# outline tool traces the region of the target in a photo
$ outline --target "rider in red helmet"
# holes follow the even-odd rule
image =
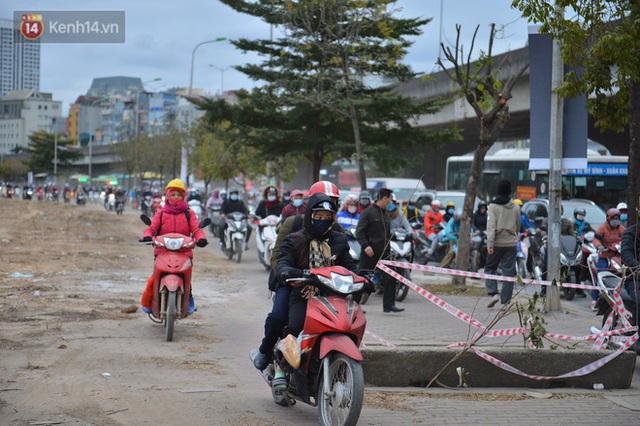
[[[598,250],[599,256],[597,264],[598,271],[603,271],[607,269],[609,261],[608,258],[614,255],[606,250],[606,249],[616,244],[620,244],[626,228],[621,223],[621,214],[619,210],[615,208],[609,208],[606,213],[606,222],[599,226],[593,241],[594,245]],[[592,290],[592,300],[591,305],[594,310],[596,309],[596,303],[599,292],[596,290]]]

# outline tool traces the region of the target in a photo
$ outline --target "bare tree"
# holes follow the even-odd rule
[[[498,139],[510,117],[508,101],[512,98],[511,91],[516,82],[528,68],[528,64],[509,77],[504,81],[500,79],[500,72],[508,63],[510,55],[506,54],[501,56],[495,65],[492,50],[495,37],[495,24],[491,24],[488,51],[480,53],[478,59],[471,59],[479,26],[476,27],[469,51],[465,58],[464,49],[460,43],[461,25],[456,25],[456,42],[453,50],[443,44],[441,46],[445,58],[453,67],[449,70],[440,58],[437,63],[445,73],[460,88],[460,93],[475,112],[479,135],[478,144],[474,152],[464,203],[459,235],[456,260],[457,270],[467,270],[469,265],[471,222],[478,184],[486,153]],[[466,286],[464,277],[454,277],[454,284],[463,288]]]

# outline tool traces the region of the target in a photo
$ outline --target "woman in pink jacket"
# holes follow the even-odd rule
[[[199,223],[195,212],[189,209],[185,198],[186,190],[183,182],[179,179],[174,179],[168,183],[165,191],[166,199],[164,207],[154,215],[152,222],[149,226],[143,233],[143,241],[150,242],[153,236],[162,235],[170,233],[177,233],[188,236],[192,236],[196,241],[196,245],[200,247],[205,247],[208,243],[204,231],[199,227]],[[150,309],[151,294],[153,285],[153,276],[149,281],[142,299],[142,310],[148,313]],[[195,311],[194,298],[190,295],[189,315]],[[167,249],[155,246],[154,251],[154,257]],[[184,252],[192,259],[193,255],[192,249]]]

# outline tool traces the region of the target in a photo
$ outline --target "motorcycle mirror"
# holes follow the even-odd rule
[[[211,219],[207,217],[207,218],[202,219],[199,224],[199,226],[200,228],[204,228],[211,224]]]
[[[146,215],[141,213],[140,218],[143,222],[144,223],[148,226],[150,226],[151,222],[151,219]]]

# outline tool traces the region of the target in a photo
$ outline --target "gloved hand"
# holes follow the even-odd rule
[[[367,281],[364,286],[362,290],[368,294],[375,292],[376,288],[375,284],[370,280],[368,278]]]
[[[146,236],[142,238],[141,242],[152,242],[152,237],[150,236]]]
[[[600,253],[605,251],[606,249],[606,247],[605,247],[601,245],[602,246],[598,246],[597,250],[599,251],[597,252],[601,252]]]
[[[202,238],[198,240],[197,239],[196,245],[199,247],[204,247],[208,245],[208,240],[206,238]]]
[[[289,268],[287,269],[281,273],[280,277],[281,277],[282,281],[286,281],[287,279],[294,278],[298,278],[303,277],[303,271],[297,268]]]

